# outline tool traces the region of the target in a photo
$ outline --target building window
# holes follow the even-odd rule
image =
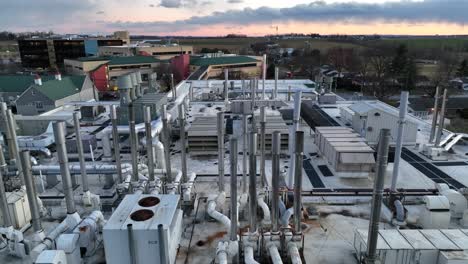
[[[43,109],[43,103],[39,101],[37,101],[36,103],[35,101],[35,105],[37,109]]]

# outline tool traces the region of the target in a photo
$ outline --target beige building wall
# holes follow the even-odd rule
[[[68,74],[77,75],[84,75],[88,73],[90,71],[95,69],[99,66],[109,61],[84,61],[65,59],[64,62],[65,69]]]
[[[128,31],[117,31],[115,32],[114,33],[114,38],[122,40],[124,45],[126,45],[130,44],[130,35]]]
[[[98,54],[101,56],[133,56],[134,54],[133,48],[126,46],[102,46],[98,48]]]
[[[146,47],[142,46],[143,47],[137,47],[136,50],[137,51],[137,55],[141,53],[142,52],[147,53],[158,59],[165,60],[167,60],[181,54],[193,54],[193,47],[191,46],[150,46]]]

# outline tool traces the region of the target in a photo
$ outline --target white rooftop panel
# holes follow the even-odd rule
[[[440,231],[444,234],[452,241],[461,249],[466,250],[468,249],[468,236],[460,230],[456,229],[452,229],[448,230],[449,229]]]
[[[401,234],[395,229],[392,230],[390,229],[386,230],[380,230],[379,233],[391,248],[396,250],[401,249],[413,249],[413,248]]]
[[[382,237],[379,233],[377,244],[377,249],[380,250],[391,249],[391,248]],[[368,234],[368,230],[364,229],[359,229],[361,230],[356,230],[364,241],[365,246],[367,247]]]
[[[420,230],[420,231],[437,249],[446,250],[459,250],[459,247],[455,244],[442,233],[441,231],[437,230]]]
[[[413,248],[419,250],[431,250],[436,249],[435,246],[422,235],[419,230],[400,230],[401,235],[406,238],[406,239]]]

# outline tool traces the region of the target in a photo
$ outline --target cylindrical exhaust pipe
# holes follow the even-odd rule
[[[31,212],[33,228],[35,232],[39,232],[43,230],[40,217],[40,211],[37,199],[37,196],[33,177],[31,169],[30,156],[29,151],[22,151],[20,157],[24,175],[25,179],[25,185]]]
[[[159,245],[160,259],[160,263],[170,263],[169,255],[169,251],[167,243],[168,243],[168,231],[164,229],[163,225],[159,223],[158,228],[158,235]]]
[[[374,181],[374,187],[372,203],[371,208],[371,216],[369,224],[369,228],[367,246],[367,257],[368,263],[375,263],[377,256],[377,246],[379,226],[380,219],[383,194],[384,183],[388,160],[389,145],[390,139],[390,129],[382,129],[380,133],[380,137],[378,146],[377,167],[376,175]]]
[[[254,131],[250,133],[250,140],[249,145],[250,143],[249,160],[249,204],[250,212],[249,210],[250,216],[250,229],[251,233],[255,233],[257,230],[257,222],[256,218],[257,214],[257,190],[256,186],[257,174],[257,163],[256,159],[257,145],[257,133]]]
[[[137,261],[134,237],[133,226],[132,224],[127,224],[127,230],[129,250],[129,255],[131,263],[132,264],[137,264]]]
[[[19,148],[17,140],[16,127],[16,122],[12,113],[11,109],[7,109],[6,113],[7,119],[8,128],[10,132],[11,137],[12,151],[13,149],[14,158],[12,157],[9,158],[14,159],[16,167],[17,167],[19,177],[22,185],[24,185],[24,177],[20,163],[20,159]]]
[[[174,75],[172,74],[170,75],[171,83],[171,88],[173,96],[173,100],[175,101],[177,97],[177,93],[176,88],[174,82]]]
[[[262,76],[262,100],[265,100],[265,85],[266,79],[267,63],[267,55],[265,54],[263,55],[263,59]]]
[[[440,114],[439,125],[437,132],[435,145],[436,147],[440,144],[443,133],[445,120],[445,116],[447,100],[448,100],[447,95],[448,90],[446,88],[444,91],[443,97],[442,106]]]
[[[117,173],[120,184],[124,181],[122,173],[122,166],[120,150],[120,140],[118,131],[117,116],[117,109],[116,105],[111,105],[110,111],[110,115],[112,126],[112,132],[114,152],[114,156],[116,164]]]
[[[86,169],[86,164],[84,155],[84,151],[81,137],[80,128],[80,121],[78,112],[74,112],[73,115],[74,124],[75,132],[76,144],[78,152],[80,167],[82,183],[82,187],[83,193],[85,193],[90,190],[89,189],[88,180]]]
[[[139,180],[138,165],[138,149],[137,142],[138,142],[136,130],[135,126],[135,113],[133,103],[132,103],[128,105],[129,121],[129,126],[131,155],[132,169],[132,182],[138,182]]]
[[[7,171],[5,169],[7,165],[4,159],[4,157],[2,161],[0,158],[0,207],[3,218],[3,221],[4,227],[8,227],[12,226],[12,220],[11,218],[7,200],[6,192],[3,180],[3,173]],[[3,148],[0,144],[0,154],[3,158]]]
[[[298,90],[300,91],[296,91],[294,101],[293,124],[292,128],[291,126],[289,145],[289,149],[290,157],[294,156],[293,155],[295,144],[295,136],[297,131],[298,131],[300,123],[301,108],[302,98],[302,91]],[[295,164],[295,160],[294,158],[290,158],[289,169],[288,179],[287,184],[289,188],[293,187],[294,180]]]
[[[265,187],[266,185],[265,163],[266,148],[265,144],[266,130],[266,119],[265,106],[261,106],[260,109],[260,146],[261,158],[260,171],[261,183],[262,187]]]
[[[398,126],[398,130],[396,146],[395,151],[393,171],[391,186],[391,191],[394,192],[396,191],[396,187],[397,181],[399,174],[399,167],[401,156],[403,144],[403,139],[404,135],[403,134],[406,121],[408,102],[409,92],[405,91],[401,92],[400,106],[400,110]]]
[[[301,166],[303,158],[304,140],[304,131],[297,131],[295,134],[295,161],[296,167],[295,165],[294,182],[294,216],[295,232],[299,234],[302,230],[301,226],[302,204],[302,198],[301,194],[302,190],[302,166]]]
[[[242,192],[245,193],[247,192],[247,167],[248,169],[247,160],[247,156],[248,148],[247,146],[248,142],[248,137],[247,130],[248,124],[247,115],[244,114],[242,117],[243,145],[242,152],[243,150],[243,155],[242,174]]]
[[[237,139],[233,137],[230,140],[230,179],[230,203],[231,207],[230,214],[231,223],[230,238],[231,241],[237,241],[238,225],[237,190],[237,151]]]
[[[435,102],[433,110],[433,118],[431,127],[431,131],[429,141],[429,143],[432,143],[434,140],[436,131],[438,114],[439,106],[440,91],[440,87],[438,86],[437,85],[435,97]]]
[[[3,120],[4,120],[5,124],[4,140],[6,140],[6,144],[8,148],[8,156],[10,163],[10,164],[15,165],[18,161],[18,164],[20,160],[16,161],[17,156],[15,152],[12,136],[10,130],[10,126],[8,118],[7,113],[8,108],[6,103],[4,102],[0,102],[0,108]]]
[[[223,112],[219,112],[218,114],[217,112],[217,123],[218,145],[218,174],[219,178],[218,182],[219,192],[223,192],[225,191],[224,180],[224,152],[225,154],[224,145],[224,114]]]
[[[168,183],[172,183],[171,160],[170,162],[170,135],[167,116],[167,112],[166,105],[162,105],[161,108],[161,117],[163,127],[162,130],[162,135],[165,155],[166,176],[166,182]]]
[[[179,104],[178,108],[179,112],[180,133],[181,152],[181,156],[182,176],[182,180],[184,183],[187,182],[187,159],[186,150],[187,146],[186,141],[185,127],[186,121],[185,115],[184,104]]]
[[[278,86],[279,72],[279,68],[277,67],[275,67],[275,81],[274,88],[273,99],[277,99],[278,91]]]
[[[189,90],[189,98],[190,102],[193,102],[194,98],[194,92],[193,83],[190,83]]]
[[[272,217],[272,232],[278,232],[279,230],[278,220],[280,215],[279,214],[279,199],[280,199],[279,195],[280,161],[281,134],[278,130],[273,133],[272,144]]]
[[[146,148],[148,164],[148,180],[152,182],[153,181],[155,180],[154,166],[153,147],[152,129],[151,122],[151,107],[149,106],[145,106],[144,109],[145,135],[146,133]]]
[[[66,146],[65,145],[65,124],[62,120],[57,122],[53,123],[53,128],[57,150],[57,154],[61,172],[62,183],[63,187],[63,192],[65,196],[66,206],[67,210],[67,214],[74,214],[76,211],[75,205],[72,185],[68,162]]]

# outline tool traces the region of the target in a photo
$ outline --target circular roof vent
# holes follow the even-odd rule
[[[138,204],[142,207],[151,207],[155,206],[160,203],[160,199],[158,197],[150,196],[148,197],[146,197],[139,200]]]
[[[154,216],[154,212],[150,210],[146,209],[142,209],[144,210],[140,210],[133,212],[130,216],[130,218],[134,221],[140,222],[145,221],[152,218]]]

